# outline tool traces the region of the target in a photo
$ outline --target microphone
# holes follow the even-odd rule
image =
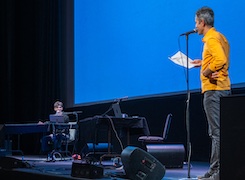
[[[64,114],[68,115],[72,114],[77,115],[75,114],[83,113],[83,111],[74,111],[72,112],[64,112]]]
[[[129,96],[125,96],[125,97],[118,98],[113,101],[116,102],[118,103],[129,98],[127,97]]]
[[[180,36],[187,35],[194,33],[197,33],[197,29],[193,29],[193,30],[180,34]]]
[[[74,111],[73,114],[76,114],[83,113],[83,111]]]

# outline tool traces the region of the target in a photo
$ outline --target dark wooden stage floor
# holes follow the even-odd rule
[[[128,179],[126,175],[121,162],[117,160],[117,166],[114,165],[115,159],[106,159],[101,162],[93,163],[93,167],[98,167],[103,170],[102,176],[97,178],[84,176],[80,177],[76,177],[72,176],[72,164],[84,164],[84,160],[73,160],[72,158],[58,159],[53,162],[47,162],[47,157],[39,155],[31,156],[5,156],[0,158],[0,178],[4,180],[7,179],[17,179],[23,178],[28,180],[31,179],[37,180],[42,179],[48,180],[50,179],[54,180],[58,179],[62,179],[66,180],[71,179],[104,179],[102,180],[111,179]],[[193,179],[197,179],[197,176],[203,174],[207,171],[208,167],[208,162],[192,162],[188,165],[184,163],[183,168],[166,168],[165,174],[162,180],[176,180]],[[90,168],[91,164],[87,164],[88,166],[84,168]],[[190,176],[188,179],[188,174]]]

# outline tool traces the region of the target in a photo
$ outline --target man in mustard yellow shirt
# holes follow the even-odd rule
[[[220,97],[226,96],[230,95],[231,91],[230,79],[228,73],[229,63],[229,57],[230,49],[229,44],[227,40],[224,35],[217,31],[214,27],[214,13],[212,9],[208,7],[203,7],[196,11],[195,20],[195,24],[198,34],[204,36],[202,40],[204,44],[202,56],[202,60],[198,59],[194,60],[193,63],[197,67],[201,67],[200,74],[201,83],[201,87],[203,95],[203,105],[207,120],[208,124],[208,132],[212,142],[210,162],[210,167],[208,171],[203,176],[199,176],[198,179],[207,180],[219,180],[220,170]]]

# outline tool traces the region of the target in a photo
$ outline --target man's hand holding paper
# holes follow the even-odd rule
[[[187,56],[180,51],[179,51],[171,57],[169,57],[170,60],[174,62],[174,63],[187,68]],[[188,67],[189,69],[195,67],[196,65],[192,63],[194,61],[188,57]]]

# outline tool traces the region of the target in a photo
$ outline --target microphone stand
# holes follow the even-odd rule
[[[188,178],[190,178],[190,166],[191,150],[190,133],[190,115],[189,117],[190,112],[189,108],[190,98],[189,81],[189,66],[188,49],[188,35],[190,34],[186,34],[186,48],[187,68],[187,93],[186,110],[186,121],[187,137],[187,150],[188,166]]]

